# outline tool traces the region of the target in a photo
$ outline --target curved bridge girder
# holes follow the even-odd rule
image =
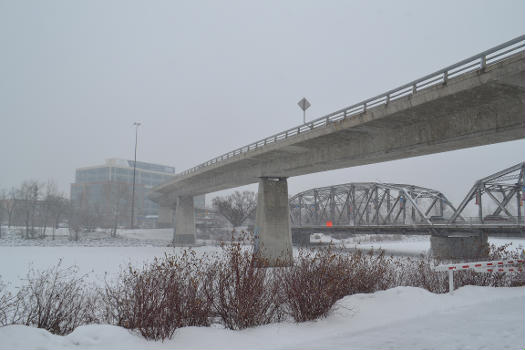
[[[430,224],[434,222],[445,222],[456,210],[447,198],[439,191],[418,186],[403,184],[389,184],[372,182],[364,183],[350,183],[308,190],[291,197],[289,201],[291,222],[293,226],[322,226],[329,222],[337,226],[389,225]]]

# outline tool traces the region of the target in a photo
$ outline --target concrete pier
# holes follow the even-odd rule
[[[174,245],[190,245],[195,243],[196,236],[195,233],[194,206],[193,196],[178,196],[175,214],[175,221],[174,234],[173,241]]]
[[[271,266],[288,266],[293,263],[291,234],[288,198],[287,178],[271,178],[265,177],[259,179],[259,184],[256,217],[256,223],[254,232],[255,236],[255,252],[259,254]]]
[[[157,223],[157,228],[172,228],[173,226],[173,208],[164,206],[159,208],[159,211]]]
[[[313,229],[312,229],[291,228],[292,234],[292,244],[296,246],[303,247],[309,246],[310,244],[310,237],[313,232],[314,232]]]
[[[487,258],[489,248],[488,243],[488,237],[487,233],[478,233],[470,234],[461,233],[456,235],[452,234],[447,236],[441,236],[431,235],[431,251],[433,256],[440,259],[456,259],[460,260],[479,259]]]

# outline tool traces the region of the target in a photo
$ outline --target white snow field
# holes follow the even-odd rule
[[[142,349],[146,348],[201,349],[397,349],[523,349],[525,345],[525,287],[510,288],[468,287],[459,288],[452,294],[433,294],[420,288],[400,287],[371,294],[361,294],[349,296],[339,301],[327,318],[299,324],[290,321],[238,331],[227,330],[218,325],[210,327],[190,327],[178,329],[172,338],[164,342],[147,341],[138,334],[119,327],[107,325],[92,325],[79,327],[68,336],[56,336],[44,330],[20,325],[0,327],[0,349]],[[71,242],[66,239],[54,241],[22,240],[12,235],[4,235],[0,240],[0,278],[13,291],[21,285],[30,265],[41,270],[56,265],[60,259],[64,267],[76,265],[82,274],[86,274],[89,281],[100,284],[107,275],[112,276],[129,263],[137,266],[168,253],[178,254],[184,249],[162,246],[161,242],[167,243],[171,238],[170,230],[152,232],[120,232],[120,238],[107,239],[102,235],[78,242]],[[382,248],[411,255],[426,253],[429,248],[428,238],[420,237],[378,242],[360,236],[352,242],[345,240],[345,246]],[[511,242],[513,248],[525,246],[523,239],[491,239],[491,243],[499,245]],[[219,252],[218,246],[203,246],[193,248],[199,254]],[[320,235],[319,240],[328,239]],[[118,246],[119,241],[126,246]]]
[[[524,349],[524,333],[525,288],[497,288],[468,286],[458,289],[452,294],[433,294],[423,289],[408,287],[399,287],[371,294],[360,294],[349,296],[339,301],[327,318],[299,324],[286,322],[237,331],[233,331],[215,327],[189,327],[178,329],[170,340],[163,342],[147,341],[138,335],[120,327],[105,325],[92,325],[79,327],[72,333],[66,336],[56,336],[44,330],[23,326],[9,326],[0,328],[0,349],[68,349],[72,348],[91,349],[245,349]]]
[[[380,249],[384,250],[386,255],[401,255],[416,256],[429,253],[430,249],[430,240],[429,236],[421,235],[396,235],[388,234],[384,235],[370,234],[363,234],[350,238],[340,240],[321,233],[311,235],[310,243],[332,243],[336,245],[343,245],[348,248],[360,249],[361,250]],[[497,246],[501,246],[505,244],[511,244],[510,249],[525,249],[525,240],[521,238],[493,237],[489,237],[489,244],[493,244]]]

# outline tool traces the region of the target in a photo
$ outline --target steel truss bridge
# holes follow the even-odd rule
[[[444,194],[436,190],[408,184],[393,184],[373,182],[361,183],[349,183],[326,187],[311,189],[297,194],[290,199],[290,217],[293,233],[324,232],[370,233],[424,234],[447,235],[454,233],[471,233],[486,232],[492,234],[525,234],[523,207],[523,194],[525,190],[525,163],[521,163],[491,175],[477,181],[457,209]],[[478,216],[474,218],[462,216],[468,204],[478,206]]]

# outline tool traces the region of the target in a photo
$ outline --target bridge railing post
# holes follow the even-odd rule
[[[454,290],[453,272],[455,272],[452,270],[448,270],[448,275],[449,289],[449,293],[452,294]]]

